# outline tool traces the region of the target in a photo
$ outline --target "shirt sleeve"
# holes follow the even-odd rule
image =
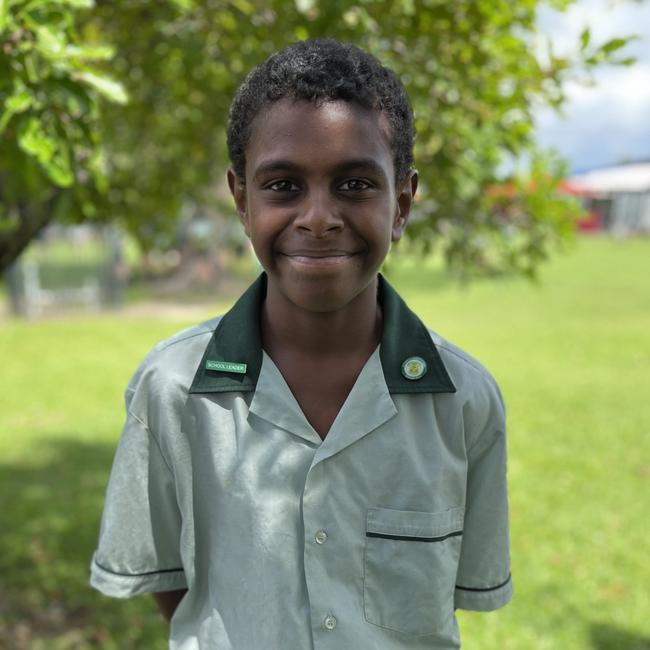
[[[111,471],[102,520],[99,543],[91,564],[91,585],[106,595],[125,598],[144,592],[155,592],[181,589],[187,587],[180,555],[181,516],[177,502],[173,474],[162,453],[157,440],[141,420],[129,412]]]
[[[488,612],[503,606],[509,602],[513,594],[510,570],[506,462],[505,412],[497,388],[497,394],[492,401],[488,419],[478,439],[468,451],[468,468],[465,518],[460,560],[455,589],[455,608]]]

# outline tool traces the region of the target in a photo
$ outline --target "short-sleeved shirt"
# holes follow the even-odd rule
[[[381,343],[368,360],[324,440],[313,430],[277,367],[261,347],[259,324],[266,280],[262,274],[226,315],[185,331],[156,347],[137,370],[126,391],[127,417],[110,477],[98,546],[92,562],[91,585],[115,597],[188,588],[171,621],[170,648],[177,650],[338,650],[342,648],[431,650],[461,647],[454,609],[491,610],[506,604],[513,594],[509,567],[504,406],[496,383],[480,363],[427,329],[382,277],[378,286],[384,325]]]

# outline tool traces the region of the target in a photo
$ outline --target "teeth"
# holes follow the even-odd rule
[[[316,256],[312,255],[297,254],[293,254],[286,257],[299,264],[318,266],[333,266],[342,263],[352,256],[345,254],[336,254],[324,256],[320,255]]]

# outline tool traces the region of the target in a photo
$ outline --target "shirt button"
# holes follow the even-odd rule
[[[315,535],[315,539],[316,543],[320,545],[324,544],[327,540],[328,537],[326,532],[323,530],[319,530]]]
[[[329,630],[333,630],[336,626],[337,624],[337,620],[334,616],[330,615],[328,615],[324,620],[324,624],[325,628]]]

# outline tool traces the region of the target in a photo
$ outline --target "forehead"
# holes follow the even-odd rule
[[[333,101],[317,103],[301,100],[282,99],[261,110],[253,122],[250,138],[246,150],[246,174],[255,173],[255,169],[270,160],[284,160],[308,167],[343,164],[349,160],[370,160],[384,168],[387,174],[394,174],[389,122],[382,112],[364,107],[355,102]]]

